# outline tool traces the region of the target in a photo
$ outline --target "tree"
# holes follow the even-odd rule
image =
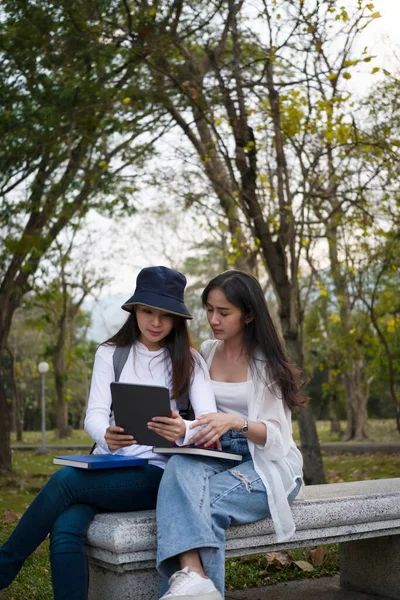
[[[298,289],[298,268],[302,244],[296,226],[296,219],[290,175],[282,136],[281,107],[276,79],[277,49],[270,29],[270,39],[265,43],[252,31],[250,38],[245,15],[239,15],[244,2],[208,3],[199,2],[189,7],[177,0],[170,8],[159,5],[157,19],[153,26],[153,34],[162,30],[166,43],[162,54],[149,44],[149,51],[143,58],[152,75],[158,98],[193,146],[227,219],[232,244],[248,265],[249,252],[242,229],[247,228],[251,233],[254,247],[261,253],[279,301],[279,313],[282,331],[291,358],[301,369],[303,362],[301,336],[302,309]],[[324,481],[322,463],[313,415],[310,406],[299,415],[302,446],[305,462],[306,480],[316,483]],[[265,157],[256,134],[260,121],[252,116],[263,103],[268,103],[273,144],[267,159],[271,165],[269,179],[265,174],[260,162]],[[196,11],[200,21],[194,29],[189,15]],[[268,8],[264,5],[261,15],[266,25],[269,21]],[[268,194],[260,183],[268,181]]]
[[[13,354],[15,374],[15,387],[20,403],[20,417],[19,422],[21,430],[40,430],[41,411],[40,406],[41,386],[37,366],[42,359],[51,362],[55,332],[54,324],[45,318],[42,307],[38,305],[35,293],[31,292],[25,296],[18,310],[14,312],[9,338],[9,344]],[[90,315],[84,311],[80,311],[79,315],[70,326],[68,334],[71,344],[66,350],[66,359],[68,366],[67,376],[64,382],[64,392],[68,407],[68,421],[70,426],[77,428],[84,426],[81,422],[86,406],[88,396],[91,370],[97,343],[87,340],[87,325],[90,320]],[[51,368],[46,378],[46,427],[54,430],[57,426],[57,403],[54,368]]]
[[[60,241],[56,240],[51,251],[46,256],[46,274],[42,263],[40,285],[35,285],[35,292],[31,302],[40,309],[39,320],[45,320],[49,327],[49,339],[46,352],[53,365],[55,387],[57,403],[56,409],[58,434],[59,438],[68,437],[70,430],[66,387],[75,357],[75,346],[80,336],[76,335],[78,330],[88,326],[89,322],[83,312],[82,306],[88,295],[100,292],[105,280],[103,276],[99,276],[87,262],[87,254],[93,246],[93,241],[89,236],[83,245],[75,242],[76,228],[64,244]],[[78,253],[79,258],[74,257],[74,251]]]
[[[260,252],[279,300],[281,328],[292,360],[301,367],[303,363],[301,334],[304,309],[299,289],[299,266],[313,237],[326,237],[343,332],[347,334],[352,329],[351,284],[342,252],[349,219],[362,223],[370,207],[366,192],[377,172],[362,177],[358,168],[366,162],[365,141],[359,133],[360,123],[355,124],[351,96],[346,87],[354,69],[373,60],[367,49],[356,55],[355,44],[371,21],[380,16],[371,3],[361,1],[349,10],[333,2],[321,3],[316,1],[259,3],[256,18],[245,3],[232,1],[224,3],[209,2],[158,4],[148,34],[148,53],[142,58],[152,74],[157,97],[192,145],[224,213],[231,236],[231,244],[242,257],[248,270],[256,262],[249,249],[253,247]],[[366,398],[361,356],[354,356],[343,373],[348,403],[348,438],[365,436]],[[309,481],[323,479],[316,434],[311,411],[299,416],[306,475]],[[161,34],[164,45],[161,54],[154,42]],[[196,28],[190,17],[197,11]]]
[[[375,345],[376,349],[373,356],[374,375],[385,379],[388,383],[389,395],[395,409],[397,429],[400,435],[400,419],[399,370],[396,358],[399,354],[400,346],[400,303],[398,299],[398,275],[399,271],[398,262],[400,255],[399,234],[388,233],[383,247],[376,247],[370,257],[370,264],[364,264],[364,268],[358,271],[358,295],[366,310],[377,339]]]
[[[9,367],[6,347],[13,314],[32,285],[32,279],[43,256],[66,225],[78,222],[91,208],[116,213],[119,209],[126,215],[133,212],[132,200],[133,182],[152,146],[152,135],[158,135],[163,128],[162,115],[149,105],[145,80],[141,78],[138,63],[119,43],[114,29],[107,24],[113,19],[119,3],[113,2],[76,0],[72,2],[3,2],[0,20],[1,36],[1,69],[0,92],[5,101],[0,114],[0,159],[2,166],[0,185],[2,204],[0,227],[3,242],[0,257],[0,303],[2,307],[0,323],[0,469],[11,469],[8,408],[5,380]],[[127,166],[133,166],[129,173],[125,173]]]

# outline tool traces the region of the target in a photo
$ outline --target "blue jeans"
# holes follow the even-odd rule
[[[26,511],[6,543],[0,547],[0,589],[7,587],[16,576],[26,558],[34,551],[50,532],[51,566],[55,600],[86,600],[88,585],[87,565],[84,552],[84,544],[86,531],[94,515],[102,511],[130,511],[155,509],[157,493],[163,470],[157,466],[146,465],[142,467],[108,469],[90,471],[69,467],[62,468],[53,475]]]
[[[225,562],[225,532],[229,525],[249,523],[270,515],[265,487],[254,468],[246,439],[239,432],[229,431],[221,440],[223,449],[241,453],[244,457],[242,462],[184,455],[175,455],[169,460],[160,485],[157,503],[157,527],[158,535],[157,568],[164,577],[168,577],[181,568],[178,555],[189,550],[198,549],[205,573],[213,581],[220,593],[224,596]],[[300,478],[295,488],[289,497],[289,501],[294,500],[301,486]]]

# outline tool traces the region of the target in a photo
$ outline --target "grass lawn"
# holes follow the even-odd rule
[[[396,425],[394,419],[368,420],[368,442],[400,442],[400,436],[396,429]],[[82,430],[74,430],[70,436],[61,440],[57,438],[55,430],[53,430],[46,432],[46,444],[51,445],[60,445],[68,447],[70,445],[83,445],[92,446],[92,439]],[[318,435],[321,442],[338,442],[344,440],[340,434],[330,434],[330,421],[318,421],[317,424]],[[30,431],[23,433],[23,441],[17,443],[15,433],[11,433],[11,444],[36,445],[41,446],[41,431]],[[295,421],[293,425],[295,441],[300,441],[297,421]],[[346,428],[346,421],[341,422],[342,431],[345,432]]]
[[[394,419],[370,419],[368,422],[368,439],[364,441],[371,443],[381,443],[400,442],[400,436],[396,428],[396,424]],[[330,421],[317,421],[317,429],[320,442],[338,442],[343,441],[343,435],[330,433]],[[298,428],[298,424],[295,420],[293,427],[294,437],[297,442],[300,438]],[[346,421],[341,421],[341,429],[344,435],[346,429]]]
[[[83,430],[73,430],[72,434],[66,438],[61,439],[57,438],[56,431],[54,430],[46,431],[46,444],[51,445],[61,445],[67,447],[71,445],[86,445],[90,448],[93,444],[91,437]],[[34,445],[41,445],[41,431],[27,431],[23,433],[23,441],[19,443],[16,439],[16,435],[13,431],[11,434],[11,444]]]
[[[3,591],[2,600],[53,600],[50,572],[48,544],[47,539],[27,560],[19,574],[10,587]],[[0,522],[0,544],[4,542],[15,526],[15,523],[9,523],[5,524]]]
[[[301,549],[290,551],[290,556],[270,553],[228,560],[226,573],[227,589],[242,589],[246,587],[269,585],[280,581],[308,577],[318,577],[338,572],[338,547],[332,544],[314,552],[309,549]],[[24,511],[51,474],[58,468],[52,464],[52,453],[42,455],[29,451],[13,451],[13,473],[6,477],[0,477],[0,543],[5,540],[14,527],[16,523],[4,523],[2,519],[5,511],[11,510],[19,514]],[[385,455],[378,453],[357,455],[352,454],[324,455],[324,462],[327,479],[332,482],[400,477],[400,454]],[[4,593],[3,600],[52,600],[48,554],[48,541],[45,541],[26,563],[15,581]],[[379,436],[383,435],[384,426],[374,428],[376,441],[380,441]],[[82,443],[82,433],[78,431],[81,441],[77,441],[74,433],[74,443]],[[68,449],[62,451],[65,455],[74,453]],[[26,437],[26,443],[35,443],[28,440],[28,433]],[[40,433],[37,438],[40,443]],[[34,433],[31,440],[35,440]]]

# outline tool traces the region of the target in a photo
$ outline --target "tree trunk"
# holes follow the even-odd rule
[[[345,388],[347,397],[348,413],[348,419],[347,428],[345,440],[363,440],[367,438],[367,416],[368,386],[367,382],[363,382],[363,361],[355,361],[353,370],[345,374]]]
[[[306,484],[320,484],[325,483],[325,479],[324,470],[315,419],[310,402],[296,413],[299,425],[301,447],[304,463],[304,479]],[[302,351],[300,339],[286,339],[286,347],[291,361],[301,368],[302,364]]]
[[[53,355],[53,365],[55,381],[56,397],[56,409],[57,437],[60,439],[68,437],[69,433],[68,422],[68,405],[65,398],[65,390],[66,366],[64,345],[65,343],[65,332],[66,324],[65,315],[63,314],[58,324],[59,331]]]
[[[57,437],[60,439],[67,437],[70,433],[69,429],[68,420],[68,405],[65,399],[64,379],[63,375],[55,374],[55,386],[57,399],[56,400],[56,417]]]
[[[328,402],[328,412],[330,424],[330,433],[337,435],[337,434],[342,435],[341,423],[339,418],[337,414],[337,399],[335,396],[331,395]]]
[[[4,349],[0,351],[0,472],[11,472],[12,470],[10,438],[10,428],[11,424],[10,419],[10,407],[7,398],[6,391],[7,387],[5,374],[8,372],[9,364],[9,355]]]
[[[9,280],[5,277],[0,288],[0,305],[2,309],[0,312],[0,472],[8,472],[12,470],[10,439],[11,421],[10,406],[7,400],[7,391],[9,379],[10,367],[10,357],[7,348],[7,340],[11,324],[12,317],[23,293],[19,287],[13,290]]]
[[[360,365],[360,360],[352,356],[348,362],[347,372],[344,375],[344,383],[346,397],[347,413],[347,428],[345,440],[358,439],[365,439],[367,426],[367,409],[366,409],[368,394],[366,398],[362,390]],[[336,295],[339,301],[339,307],[343,336],[347,336],[352,327],[351,320],[351,306],[346,275],[342,271],[339,259],[338,242],[338,227],[334,224],[329,226],[327,236],[332,274]],[[335,200],[331,200],[332,206],[336,207]]]
[[[337,434],[341,435],[342,433],[340,420],[338,415],[337,406],[337,392],[330,392],[328,400],[328,416],[330,423],[330,434]],[[331,370],[329,368],[328,373],[328,381],[331,382],[332,378]]]
[[[8,347],[7,349],[10,359],[10,370],[9,372],[12,391],[12,418],[11,422],[12,426],[12,431],[16,431],[16,437],[17,441],[22,442],[23,420],[23,414],[20,399],[18,388],[16,384],[15,371],[15,356]]]

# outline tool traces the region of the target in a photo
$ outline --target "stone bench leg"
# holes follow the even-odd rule
[[[89,558],[89,600],[109,600],[114,598],[120,600],[157,600],[160,598],[161,584],[161,578],[155,568],[154,564],[141,564],[117,566],[102,563]]]
[[[340,586],[345,589],[358,591],[396,600],[400,600],[400,535],[380,537],[339,544],[340,550]]]

